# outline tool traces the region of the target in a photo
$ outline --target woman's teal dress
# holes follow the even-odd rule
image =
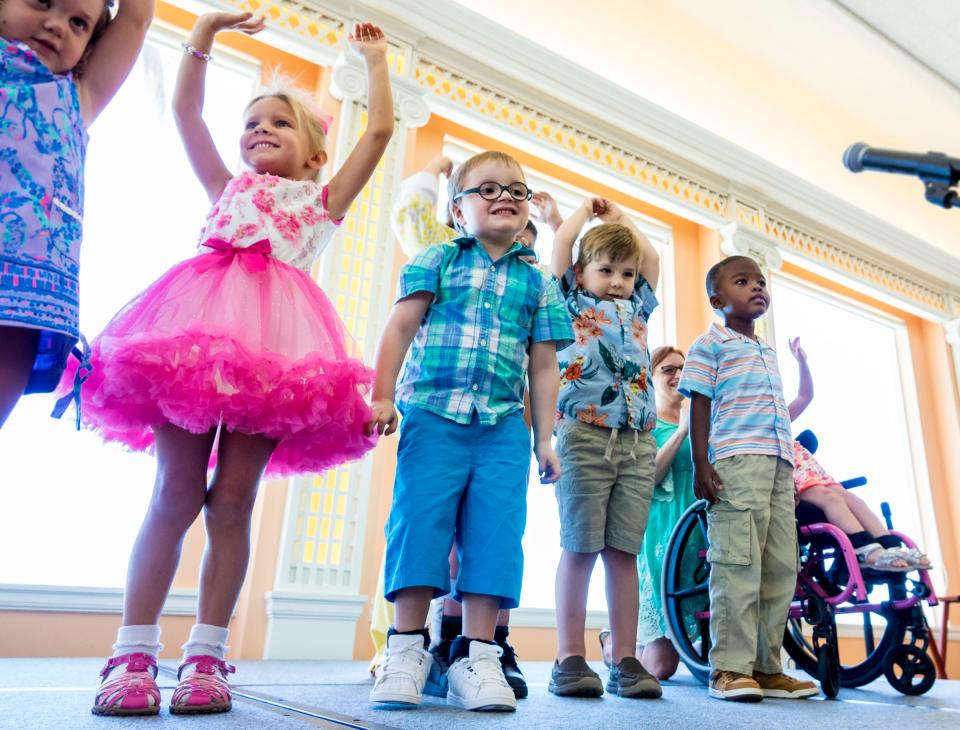
[[[689,436],[678,449],[673,462],[663,479],[654,489],[642,550],[638,557],[639,577],[639,615],[637,641],[643,645],[667,635],[664,616],[661,604],[661,571],[667,543],[675,525],[684,512],[695,500],[693,489],[693,469]],[[653,433],[658,449],[662,447],[676,432],[678,425],[667,422],[658,418]]]

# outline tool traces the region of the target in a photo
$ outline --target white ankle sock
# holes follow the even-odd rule
[[[118,630],[116,642],[113,646],[113,657],[134,653],[142,653],[157,656],[164,646],[159,641],[162,628],[158,625],[130,625],[128,626],[121,626]],[[120,665],[113,668],[108,676],[112,678],[126,670],[126,665]]]
[[[131,653],[143,653],[157,656],[163,646],[159,641],[162,628],[158,625],[130,625],[128,626],[121,626],[118,630],[116,642],[113,646],[113,657]]]
[[[205,624],[194,624],[187,641],[183,646],[184,658],[193,655],[205,655],[212,656],[218,659],[224,659],[227,647],[226,643],[229,633],[228,628]]]

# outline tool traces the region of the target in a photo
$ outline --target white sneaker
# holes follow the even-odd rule
[[[448,679],[447,704],[469,710],[482,711],[515,711],[517,706],[516,698],[513,690],[505,679],[500,662],[502,649],[498,646],[478,641],[471,641],[469,647],[469,657],[463,657],[450,665],[447,675]]]
[[[394,634],[389,637],[384,663],[378,672],[375,684],[370,694],[370,700],[374,702],[398,704],[419,705],[422,699],[423,688],[433,659],[431,654],[424,648],[423,636],[419,634]]]

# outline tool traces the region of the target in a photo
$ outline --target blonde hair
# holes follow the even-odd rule
[[[288,77],[275,73],[270,81],[244,108],[244,114],[256,103],[265,99],[273,98],[285,102],[291,109],[298,129],[302,129],[306,132],[309,144],[309,157],[319,152],[325,152],[326,146],[326,132],[322,120],[324,116],[317,107],[309,93],[293,84],[293,80]]]
[[[449,207],[448,212],[456,230],[461,230],[452,215],[452,208],[455,203],[454,199],[464,188],[464,180],[469,172],[486,162],[493,162],[508,166],[513,166],[518,170],[525,183],[525,178],[522,167],[511,155],[500,151],[489,150],[477,154],[469,158],[456,168],[450,176],[448,183],[448,193]]]
[[[577,265],[582,269],[595,260],[605,256],[613,263],[635,259],[639,262],[641,255],[641,250],[631,230],[627,227],[618,223],[607,223],[595,227],[589,230],[581,237]]]

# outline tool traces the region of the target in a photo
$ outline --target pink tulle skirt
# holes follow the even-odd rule
[[[202,254],[175,266],[123,308],[91,344],[91,373],[81,388],[82,422],[110,441],[118,441],[135,450],[153,449],[153,426],[168,423],[198,434],[220,426],[231,431],[262,435],[279,441],[266,470],[272,476],[321,471],[364,455],[377,441],[363,432],[371,412],[364,400],[374,373],[353,355],[353,344],[328,298],[307,274],[262,252],[230,250]],[[74,361],[61,382],[61,391],[70,389],[78,363]]]

